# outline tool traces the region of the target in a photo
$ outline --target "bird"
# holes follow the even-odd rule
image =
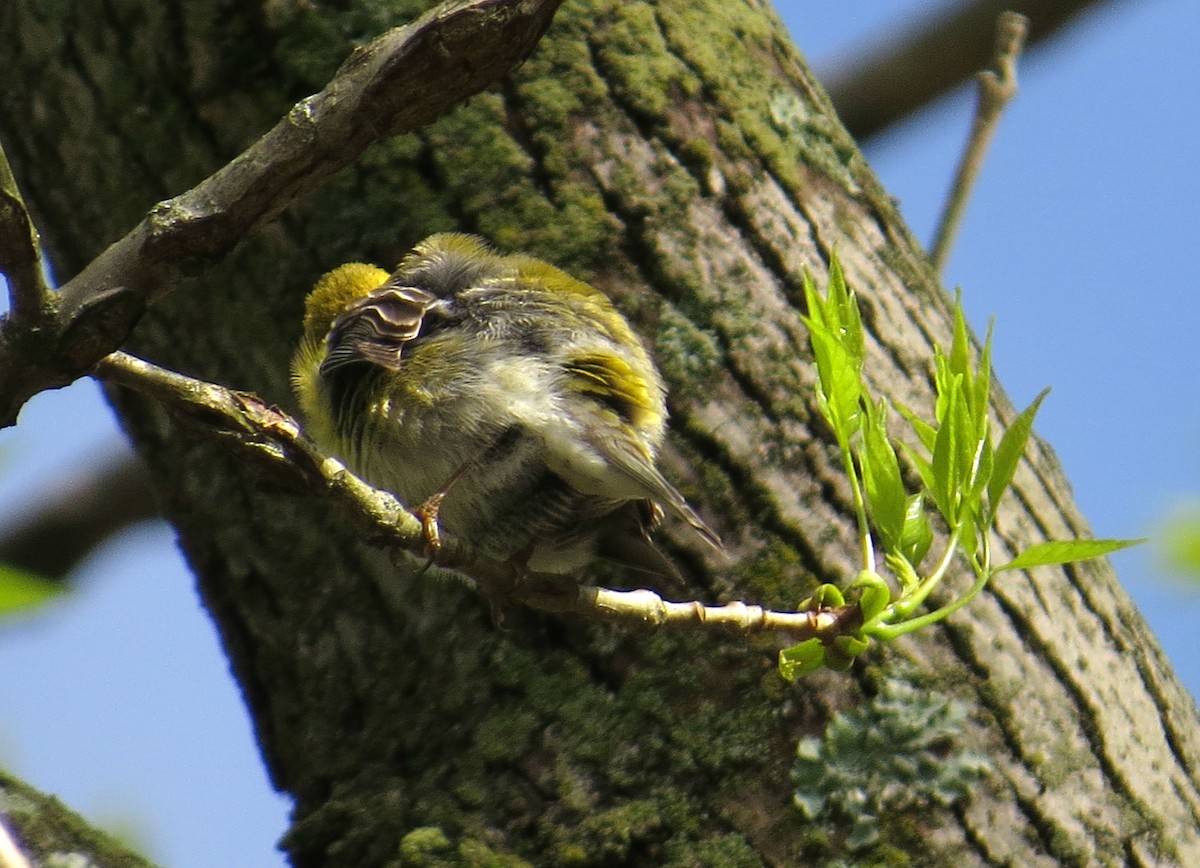
[[[306,300],[302,336],[292,361],[292,380],[308,435],[372,486],[392,493],[422,517],[427,542],[435,551],[443,529],[490,557],[514,564],[528,574],[578,577],[596,558],[653,576],[677,580],[680,572],[653,542],[652,534],[665,509],[713,548],[723,552],[722,542],[655,465],[666,433],[667,414],[664,382],[641,340],[604,293],[536,257],[497,252],[478,236],[442,232],[417,243],[392,272],[361,262],[343,264],[319,278]]]

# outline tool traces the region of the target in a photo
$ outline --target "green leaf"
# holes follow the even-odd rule
[[[948,359],[939,346],[934,346],[935,362],[935,387],[936,397],[934,411],[934,420],[935,426],[940,427],[944,420],[947,406],[953,388],[954,375]]]
[[[984,430],[983,435],[983,442],[981,446],[977,440],[975,445],[981,450],[971,491],[972,497],[976,500],[981,500],[994,471],[994,453],[990,443],[990,432]]]
[[[820,385],[818,404],[824,417],[833,429],[842,447],[847,449],[850,438],[860,428],[863,388],[861,375],[864,353],[864,340],[859,310],[853,294],[847,287],[836,255],[831,262],[828,292],[822,297],[807,271],[803,281],[808,314],[802,318],[809,330],[809,336]]]
[[[924,491],[932,495],[937,484],[932,462],[919,454],[906,443],[900,442],[899,444],[920,477]]]
[[[806,318],[813,318],[817,317],[821,304],[821,300],[815,284],[808,269],[804,268],[802,277],[803,289],[805,297],[805,305],[807,313]]]
[[[959,465],[961,450],[958,440],[961,426],[954,423],[961,415],[958,408],[961,399],[961,377],[955,376],[944,385],[944,391],[938,399],[943,405],[931,461],[933,481],[930,491],[936,505],[952,528],[957,525],[957,497],[961,472]]]
[[[798,607],[798,611],[820,611],[826,609],[837,608],[845,604],[844,596],[838,586],[828,583],[817,586],[812,596],[802,601]]]
[[[861,370],[845,347],[831,331],[819,323],[809,320],[810,341],[817,364],[821,391],[825,398],[828,407],[827,420],[840,439],[847,441],[860,427],[860,410],[862,390]]]
[[[852,666],[855,658],[865,652],[870,646],[870,640],[859,636],[849,635],[840,635],[833,640],[832,644],[826,647],[824,661],[825,666],[835,671],[846,671]]]
[[[816,637],[779,651],[779,668],[781,676],[790,682],[803,675],[824,667],[826,651],[822,642]]]
[[[837,325],[843,337],[843,344],[860,369],[865,357],[865,344],[860,312],[854,292],[846,284],[843,271],[838,258],[834,253],[830,264],[828,297],[837,319]]]
[[[989,408],[992,329],[990,324],[983,348],[978,370],[973,369],[970,358],[970,339],[961,302],[961,292],[956,292],[955,300],[953,341],[950,354],[946,361],[947,372],[962,377],[963,405],[971,421],[972,438],[976,443],[985,438],[989,423],[988,412]]]
[[[918,566],[927,554],[932,543],[933,535],[931,524],[925,510],[923,494],[910,495],[906,502],[904,524],[899,547],[899,551],[911,565]]]
[[[972,473],[979,442],[975,434],[975,421],[970,410],[968,394],[969,380],[965,377],[957,382],[960,393],[952,408],[951,423],[954,427],[954,441],[957,452],[955,464],[957,473],[954,483],[956,488],[965,496],[972,481]]]
[[[57,582],[5,565],[0,565],[0,615],[6,615],[37,607],[65,592],[65,587],[61,582]]]
[[[1022,570],[1040,566],[1058,565],[1096,558],[1144,542],[1144,539],[1123,540],[1115,539],[1102,539],[1100,540],[1080,540],[1048,541],[1032,545],[1023,551],[1013,560],[994,569],[994,573],[1012,570]]]
[[[893,405],[910,424],[917,438],[928,452],[932,453],[937,431],[936,427],[923,420],[913,411],[905,405],[899,402],[893,402]]]
[[[840,443],[844,448],[861,424],[860,409],[863,392],[861,373],[864,356],[864,338],[860,314],[854,294],[846,285],[840,264],[835,254],[831,259],[828,290],[824,296],[819,293],[810,275],[806,271],[804,281],[807,315],[802,318],[809,330],[810,339],[824,401],[819,403],[823,414],[839,438]]]
[[[859,456],[869,514],[882,539],[885,549],[891,550],[899,546],[904,527],[907,492],[904,486],[896,454],[887,433],[886,418],[886,405],[882,401],[876,405],[867,405],[866,423],[863,429],[863,447]]]
[[[948,361],[950,373],[961,376],[967,383],[972,380],[969,359],[969,339],[961,302],[961,290],[956,290],[955,297],[953,334],[951,350]]]
[[[863,570],[850,587],[860,589],[858,604],[863,616],[864,623],[868,623],[875,619],[891,602],[891,589],[880,576],[872,572]]]
[[[960,484],[958,507],[959,522],[956,526],[959,531],[959,539],[963,549],[969,555],[975,552],[981,536],[985,535],[989,530],[990,526],[985,519],[986,510],[983,500],[983,493],[987,476],[991,472],[992,462],[990,449],[976,442],[973,447],[981,453],[977,456],[973,454],[969,460],[977,465],[973,472],[964,468],[964,477]]]
[[[890,552],[885,554],[885,562],[894,574],[902,589],[901,600],[913,588],[920,584],[920,579],[912,563],[902,554],[898,552]]]
[[[1156,536],[1156,541],[1163,564],[1167,571],[1192,582],[1200,578],[1200,501],[1178,503],[1158,522],[1161,526]]]
[[[1025,451],[1037,412],[1050,390],[1048,388],[1043,390],[1025,410],[1021,412],[1004,433],[995,451],[993,467],[987,490],[989,527],[994,519],[1000,500],[1011,484],[1018,463]]]
[[[988,328],[979,363],[978,370],[973,380],[972,401],[977,424],[976,435],[978,439],[987,439],[990,425],[989,415],[990,403],[990,380],[994,319],[989,322]]]

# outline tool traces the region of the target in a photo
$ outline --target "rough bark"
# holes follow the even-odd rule
[[[364,546],[325,504],[272,486],[146,400],[115,390],[110,397],[155,478],[249,705],[272,781],[296,798],[295,822],[285,841],[296,865],[371,865],[422,852],[509,855],[541,864],[792,864],[849,855],[847,816],[808,824],[790,803],[795,742],[872,694],[889,675],[968,704],[970,713],[949,749],[985,753],[993,772],[966,802],[897,809],[880,818],[886,841],[857,860],[900,847],[922,864],[1194,864],[1200,860],[1200,725],[1196,710],[1106,563],[1008,576],[946,626],[903,641],[847,675],[821,675],[789,688],[773,673],[774,642],[666,633],[635,635],[527,613],[499,631],[473,591]],[[564,6],[540,48],[518,72],[414,135],[385,141],[199,279],[149,309],[129,348],[169,367],[249,390],[291,409],[286,373],[304,294],[320,270],[351,257],[386,264],[430,231],[460,228],[548,259],[611,292],[652,346],[671,388],[672,436],[665,469],[723,535],[735,558],[726,564],[669,527],[665,539],[695,596],[789,606],[817,581],[845,578],[856,550],[848,493],[814,407],[799,315],[801,270],[821,272],[836,248],[864,307],[872,385],[914,407],[931,394],[930,342],[947,340],[947,301],[919,250],[773,15],[759,2],[577,0]],[[0,8],[0,31],[18,35],[0,69],[0,128],[60,278],[75,274],[158,201],[197,182],[266,131],[297,99],[318,88],[358,41],[416,11],[413,4],[29,3]],[[1000,522],[1001,548],[1088,533],[1050,449],[1036,443]]]

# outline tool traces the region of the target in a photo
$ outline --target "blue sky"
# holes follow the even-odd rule
[[[1199,278],[1187,252],[1196,235],[1200,180],[1195,154],[1200,132],[1194,83],[1200,79],[1200,5],[1193,0],[1146,0],[1111,4],[1021,64],[1021,91],[1003,120],[946,272],[946,286],[961,286],[968,314],[979,332],[996,316],[995,363],[998,378],[1017,405],[1025,405],[1046,385],[1054,386],[1036,427],[1058,453],[1096,536],[1148,535],[1171,504],[1200,496]],[[110,542],[82,567],[78,592],[29,622],[0,627],[0,665],[5,699],[0,708],[0,764],[106,825],[128,828],[154,860],[180,868],[227,864],[271,866],[284,864],[273,845],[285,828],[287,807],[266,781],[239,696],[167,527],[144,526]],[[122,447],[114,421],[90,381],[34,399],[15,430],[1,432],[0,518],[19,513],[37,490]],[[968,124],[974,95],[963,90],[870,145],[866,154],[920,239],[928,241]],[[775,4],[817,71],[829,68],[864,39],[905,25],[938,3],[893,0],[828,4],[791,1]],[[1200,659],[1193,636],[1200,613],[1200,595],[1158,575],[1151,547],[1117,555],[1118,573],[1194,695],[1200,692]]]

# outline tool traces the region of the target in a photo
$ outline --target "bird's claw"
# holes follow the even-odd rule
[[[435,563],[441,548],[440,526],[438,517],[445,492],[441,491],[433,494],[415,509],[414,513],[421,523],[424,554],[428,559],[418,575],[422,574]]]

